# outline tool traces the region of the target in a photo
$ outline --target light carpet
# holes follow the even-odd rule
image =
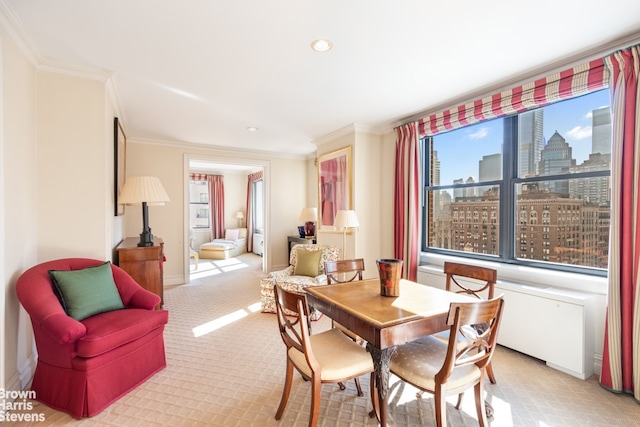
[[[229,260],[200,260],[198,271],[193,271],[191,284],[165,289],[165,308],[171,313],[165,332],[167,367],[92,419],[77,420],[35,401],[31,413],[43,413],[45,423],[15,423],[10,425],[137,426],[169,425],[174,426],[306,426],[308,421],[311,389],[299,376],[295,378],[289,401],[282,420],[274,420],[283,387],[285,362],[284,346],[278,334],[276,316],[259,312],[259,280],[263,275],[260,269],[262,258],[253,254],[246,254]],[[493,426],[603,426],[640,426],[640,406],[630,396],[610,394],[599,386],[596,377],[583,381],[547,367],[543,362],[502,347],[496,353],[493,363],[498,383],[494,385],[487,382],[487,396],[496,413],[489,423]],[[357,397],[353,380],[348,382],[346,390],[340,391],[337,385],[323,385],[318,426],[377,426],[378,422],[370,418],[369,379],[365,376],[360,379],[366,396]],[[415,397],[415,389],[392,376],[389,410],[392,426],[435,426],[432,396],[425,394],[421,400]],[[467,392],[461,410],[454,409],[456,396],[448,400],[447,412],[449,426],[477,426],[473,393]],[[315,332],[330,327],[327,316],[312,324]]]

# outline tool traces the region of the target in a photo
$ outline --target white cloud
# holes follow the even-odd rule
[[[573,140],[579,140],[591,137],[592,133],[592,127],[587,127],[577,126],[567,132],[567,136]]]
[[[475,132],[469,135],[470,139],[478,139],[485,138],[489,133],[489,129],[485,127],[481,127]]]

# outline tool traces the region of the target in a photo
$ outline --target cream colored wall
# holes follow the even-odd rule
[[[393,203],[387,194],[383,196],[381,188],[383,182],[393,177],[389,172],[388,168],[382,165],[381,148],[382,141],[381,136],[363,132],[356,132],[355,139],[355,144],[353,148],[354,207],[361,225],[359,229],[353,232],[354,243],[359,258],[365,258],[365,268],[364,277],[369,278],[378,277],[376,259],[389,257],[389,247],[382,245],[381,232],[388,227],[382,224],[382,211],[391,208]],[[382,203],[383,199],[388,203]]]
[[[31,327],[28,317],[17,301],[15,290],[15,283],[20,274],[37,262],[37,245],[38,237],[37,214],[39,207],[37,201],[38,186],[37,179],[38,173],[36,135],[36,73],[34,65],[25,57],[11,40],[4,33],[0,35],[1,46],[2,108],[1,126],[2,130],[0,149],[2,159],[1,180],[2,185],[0,206],[2,213],[2,246],[0,268],[3,277],[4,289],[0,302],[2,309],[2,333],[0,361],[0,387],[10,390],[20,389],[30,378],[34,365]]]
[[[301,209],[305,207],[307,163],[304,159],[285,159],[203,147],[193,147],[156,143],[152,144],[141,141],[129,141],[127,148],[127,176],[150,175],[159,177],[171,200],[166,206],[149,207],[149,221],[153,234],[163,238],[167,260],[164,271],[166,284],[175,284],[182,283],[185,274],[186,244],[183,237],[187,226],[184,212],[185,188],[185,180],[188,173],[185,169],[185,156],[226,163],[254,161],[265,166],[266,183],[265,194],[267,208],[266,219],[268,224],[265,239],[265,252],[267,252],[265,270],[270,271],[287,265],[287,235],[297,234],[298,218]],[[139,207],[127,206],[125,214],[125,236],[137,236],[142,228],[141,212]],[[230,210],[225,212],[225,222],[236,227],[236,219],[232,217],[238,209],[229,205]],[[240,193],[246,194],[246,186]]]
[[[238,221],[235,217],[235,215],[238,211],[242,211],[246,219],[246,198],[248,178],[246,174],[236,173],[224,173],[225,195],[225,229],[238,227]],[[246,222],[242,220],[242,226],[246,226]]]
[[[59,258],[79,256],[100,259],[111,259],[111,237],[113,211],[110,187],[112,183],[112,149],[107,142],[107,135],[112,135],[112,128],[105,122],[107,97],[104,82],[78,78],[49,72],[39,72],[37,80],[38,174],[38,260],[42,261]]]

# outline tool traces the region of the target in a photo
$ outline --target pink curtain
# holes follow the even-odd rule
[[[415,281],[417,277],[417,268],[419,263],[420,221],[420,194],[422,187],[421,183],[420,152],[418,128],[418,123],[412,123],[396,128],[397,135],[395,169],[394,212],[394,258],[404,260],[403,277]]]
[[[210,233],[210,240],[218,238],[224,238],[225,232],[224,209],[224,177],[221,175],[191,174],[189,179],[199,181],[205,181],[208,183],[209,201],[209,208],[211,224]]]
[[[640,293],[638,289],[640,260],[640,208],[638,204],[640,197],[640,87],[638,83],[640,76],[640,46],[616,52],[605,58],[610,75],[612,122],[612,176],[611,225],[608,302],[604,342],[603,362],[600,380],[601,385],[613,391],[633,394],[636,400],[640,401]]]
[[[253,239],[252,237],[255,230],[254,223],[253,219],[255,215],[255,207],[253,203],[254,197],[254,188],[253,183],[263,180],[263,170],[249,175],[248,176],[247,197],[245,210],[246,216],[247,236],[249,237],[247,240],[248,245],[247,249],[249,253],[253,251]]]

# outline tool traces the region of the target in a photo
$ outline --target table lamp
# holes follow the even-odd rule
[[[338,210],[334,223],[334,226],[338,228],[342,228],[343,234],[343,245],[342,258],[345,259],[346,241],[346,236],[347,230],[359,227],[359,222],[356,214],[354,210]]]
[[[153,246],[153,237],[148,222],[148,205],[163,205],[170,200],[158,177],[143,176],[127,178],[118,200],[119,203],[133,205],[142,205],[143,223],[143,229],[140,235],[140,240],[137,245],[140,247]]]
[[[315,223],[317,220],[317,208],[313,208],[307,207],[308,208],[303,208],[300,214],[299,221],[305,222],[305,236],[315,236]]]
[[[242,220],[244,219],[244,215],[242,211],[238,211],[235,215],[235,217],[238,221],[238,228],[241,228],[242,226]]]

